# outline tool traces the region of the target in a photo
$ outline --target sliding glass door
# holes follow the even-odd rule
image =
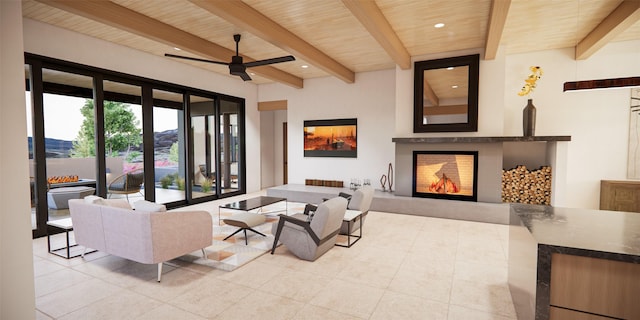
[[[241,127],[239,121],[240,103],[226,100],[222,100],[220,104],[220,139],[219,151],[221,178],[220,188],[222,193],[231,193],[239,190],[240,175],[241,159],[240,150]]]
[[[142,86],[135,85],[113,80],[103,80],[103,86],[104,98],[102,102],[104,147],[105,161],[106,168],[105,173],[107,197],[126,199],[131,204],[137,201],[145,199],[144,166],[143,121],[142,98]]]
[[[27,84],[26,95],[28,159],[30,165],[32,229],[34,237],[46,235],[46,221],[68,217],[68,193],[60,191],[74,191],[72,198],[83,198],[91,193],[104,197],[127,199],[131,204],[142,199],[165,204],[170,208],[236,195],[245,192],[244,171],[244,99],[218,94],[38,56],[25,54],[25,80]]]
[[[193,199],[206,197],[215,194],[217,189],[218,184],[215,153],[216,130],[215,121],[215,104],[213,98],[191,95],[189,96],[192,139],[192,171],[191,175],[192,197]]]
[[[46,203],[47,201],[48,220],[54,220],[69,217],[68,203],[67,188],[73,188],[79,197],[94,194],[96,185],[95,148],[93,147],[94,127],[93,99],[85,96],[91,91],[93,78],[86,76],[48,69],[44,69],[43,74],[46,85],[43,97],[43,112],[45,141],[47,192]],[[55,90],[63,86],[69,86],[70,82],[82,88],[75,93],[62,90]]]
[[[153,102],[154,158],[155,202],[164,204],[184,202],[186,198],[184,180],[185,182],[186,161],[185,152],[186,148],[184,128],[183,94],[157,89],[153,89]]]

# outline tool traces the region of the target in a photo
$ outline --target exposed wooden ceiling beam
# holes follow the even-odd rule
[[[283,110],[287,110],[288,106],[288,100],[275,100],[273,101],[268,101],[258,102],[258,111],[266,111]]]
[[[423,92],[424,97],[430,102],[431,102],[432,106],[439,106],[439,98],[436,94],[431,86],[427,80],[428,79],[424,79],[423,82],[424,83]]]
[[[211,42],[139,13],[109,1],[75,1],[53,0],[36,0],[50,6],[76,14],[150,39],[205,57],[228,62],[235,52]],[[252,68],[253,72],[266,78],[298,88],[303,88],[303,79],[273,67]],[[247,61],[255,60],[246,56]]]
[[[379,8],[374,1],[366,0],[342,0],[343,3],[377,41],[402,70],[406,70],[411,68],[411,57],[407,50]]]
[[[428,107],[424,107],[423,111],[423,115],[428,116],[442,115],[461,114],[468,114],[468,105],[464,105],[460,105],[440,106]]]
[[[330,74],[339,78],[348,83],[355,83],[355,73],[326,54],[308,43],[250,6],[239,0],[226,0],[222,1],[216,0],[207,1],[201,0],[188,0],[193,3],[210,12],[245,30],[298,57],[312,64]]]
[[[640,0],[625,0],[595,28],[576,46],[575,55],[577,60],[581,60],[586,59],[605,45],[612,39],[640,20]]]
[[[491,9],[485,45],[485,49],[484,60],[491,60],[495,59],[507,18],[511,0],[492,0]]]

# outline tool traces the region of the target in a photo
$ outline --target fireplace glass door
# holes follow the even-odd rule
[[[426,197],[456,200],[477,201],[477,183],[478,151],[414,151],[413,197]]]

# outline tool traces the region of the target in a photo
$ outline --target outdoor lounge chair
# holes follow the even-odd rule
[[[137,170],[131,172],[125,173],[117,177],[111,181],[108,185],[107,189],[109,198],[113,194],[124,194],[128,200],[128,194],[140,193],[142,195],[141,191],[144,180],[144,174],[143,170]]]

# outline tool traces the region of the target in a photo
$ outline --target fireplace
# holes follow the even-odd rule
[[[470,201],[477,201],[477,185],[478,155],[478,151],[413,151],[413,190],[412,195],[415,197],[421,197]]]

